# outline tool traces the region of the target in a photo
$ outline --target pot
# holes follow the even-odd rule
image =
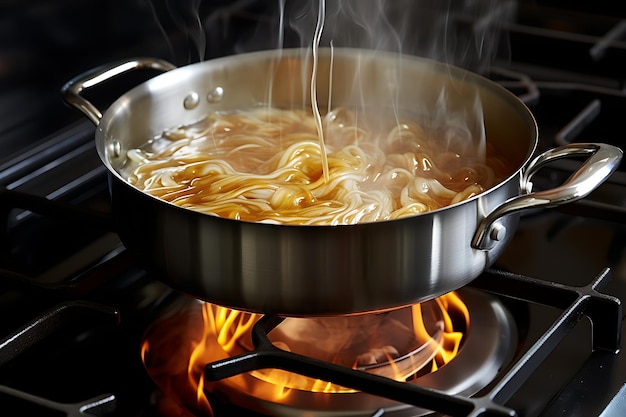
[[[469,284],[499,257],[515,233],[521,211],[559,205],[582,198],[599,186],[618,166],[623,151],[611,145],[591,143],[570,145],[549,150],[533,159],[539,134],[533,115],[518,98],[500,86],[476,74],[426,59],[381,52],[337,48],[319,51],[318,102],[326,103],[331,93],[333,104],[346,106],[392,104],[397,111],[433,108],[446,90],[446,108],[459,112],[475,107],[478,97],[487,140],[493,143],[517,169],[512,175],[478,196],[438,210],[395,220],[351,225],[305,226],[266,224],[221,218],[185,209],[148,195],[128,184],[121,170],[128,151],[167,129],[196,122],[211,112],[236,110],[271,101],[274,106],[310,108],[309,86],[311,65],[304,49],[265,51],[226,57],[177,68],[161,60],[140,58],[110,65],[81,74],[62,87],[65,101],[82,112],[97,125],[95,140],[97,151],[108,170],[113,215],[121,241],[151,271],[175,289],[213,303],[242,310],[288,316],[318,316],[383,311],[431,299]],[[97,86],[116,76],[145,67],[165,71],[123,94],[103,114],[83,96],[84,90]],[[541,167],[557,158],[588,158],[565,184],[554,189],[531,192],[531,178]],[[353,93],[355,85],[360,93],[357,100]]]

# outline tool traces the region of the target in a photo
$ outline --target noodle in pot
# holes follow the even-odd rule
[[[431,211],[471,198],[498,183],[511,174],[512,169],[488,142],[485,155],[476,155],[475,146],[456,146],[455,142],[467,142],[467,138],[456,141],[451,136],[412,121],[404,121],[393,118],[386,125],[379,120],[369,120],[366,127],[356,123],[357,116],[345,108],[335,109],[324,116],[325,147],[328,161],[328,181],[324,179],[321,148],[313,115],[305,111],[261,107],[243,111],[213,114],[195,125],[169,130],[140,149],[128,151],[128,181],[142,191],[182,207],[225,218],[259,222],[306,225],[336,225],[390,220]]]

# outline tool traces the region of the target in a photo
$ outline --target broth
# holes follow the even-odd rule
[[[325,145],[322,150],[312,111],[259,107],[230,113],[214,113],[196,124],[169,130],[140,148],[128,151],[127,178],[130,183],[145,192],[177,205],[220,217],[249,221],[288,224],[338,225],[390,220],[435,210],[471,198],[497,184],[513,173],[514,169],[490,143],[479,144],[466,129],[455,127],[431,127],[411,119],[401,120],[394,115],[384,117],[382,112],[365,115],[341,107],[328,112],[323,117]],[[327,179],[322,171],[325,149],[328,165]]]

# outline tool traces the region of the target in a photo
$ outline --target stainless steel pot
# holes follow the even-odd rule
[[[498,258],[514,234],[522,210],[554,206],[583,198],[599,185],[617,168],[623,151],[606,144],[578,144],[550,150],[531,161],[537,144],[537,125],[531,113],[519,99],[495,83],[470,72],[420,58],[360,50],[335,49],[332,58],[328,50],[321,51],[318,78],[318,102],[327,103],[330,89],[334,105],[370,107],[392,102],[397,111],[433,108],[445,88],[448,108],[461,111],[474,106],[479,96],[487,140],[494,143],[518,169],[510,177],[481,195],[437,211],[392,221],[342,226],[303,226],[262,224],[220,218],[184,209],[143,193],[128,184],[121,172],[127,150],[138,146],[168,128],[191,123],[216,110],[237,110],[270,101],[276,107],[311,107],[307,93],[311,64],[302,49],[258,52],[227,57],[178,68],[160,60],[138,59],[98,68],[76,77],[63,87],[64,99],[96,123],[96,147],[110,174],[110,190],[114,216],[122,243],[141,258],[146,266],[172,287],[213,303],[244,310],[292,316],[346,314],[383,310],[428,300],[468,284]],[[122,95],[103,114],[81,95],[83,91],[120,74],[142,68],[153,68],[166,71]],[[564,185],[547,191],[530,192],[532,174],[555,158],[587,156],[587,160]]]

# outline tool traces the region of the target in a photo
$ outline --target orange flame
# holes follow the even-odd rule
[[[144,340],[141,350],[142,359],[148,371],[165,394],[167,400],[158,403],[163,415],[186,415],[183,404],[193,410],[193,414],[213,416],[213,411],[205,393],[214,390],[214,384],[205,384],[204,367],[208,363],[237,355],[252,350],[251,329],[262,315],[238,311],[202,302],[199,311],[181,320],[180,315],[174,315],[166,319],[159,327],[164,333],[148,335]],[[435,372],[458,354],[464,333],[469,327],[470,319],[468,309],[456,293],[450,293],[429,302],[412,306],[405,310],[411,322],[407,328],[413,335],[412,340],[423,341],[423,346],[418,353],[424,355],[425,361],[415,360],[412,356],[396,354],[395,348],[387,346],[370,349],[367,354],[377,359],[379,363],[364,366],[357,361],[340,363],[341,351],[333,354],[339,364],[389,377],[399,381],[405,381],[413,377],[416,373]],[[271,397],[274,402],[283,403],[293,390],[330,393],[354,391],[326,381],[318,380],[282,370],[264,369],[227,379],[229,386],[235,385],[238,390],[249,392],[252,396],[263,391],[263,395]],[[297,346],[272,335],[273,331],[267,335],[275,346],[286,351],[296,351]],[[287,319],[274,330],[278,329],[290,320],[301,320],[305,322],[316,319]],[[383,327],[387,329],[391,326],[386,322]],[[428,322],[437,321],[436,326]],[[262,382],[263,387],[253,381]]]

